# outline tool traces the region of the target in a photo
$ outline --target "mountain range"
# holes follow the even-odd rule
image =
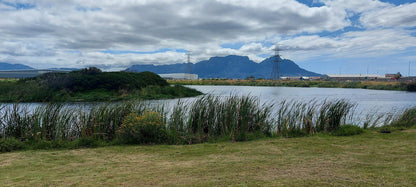
[[[222,78],[243,79],[252,76],[256,78],[263,78],[267,79],[271,78],[272,70],[274,61],[274,57],[270,57],[259,63],[257,63],[251,60],[246,56],[229,55],[224,57],[212,57],[208,60],[201,61],[194,64],[190,63],[191,69],[191,73],[198,74],[199,78]],[[182,73],[187,72],[187,63],[178,63],[180,64],[162,65],[134,65],[126,69],[125,71],[137,72],[150,71],[159,74]],[[321,76],[321,75],[301,68],[291,60],[285,59],[279,59],[280,75],[283,76]],[[0,62],[0,70],[12,70],[33,69],[35,68],[20,64],[12,64]],[[58,68],[61,70],[78,70],[73,68]]]
[[[263,78],[267,79],[271,77],[274,60],[274,57],[270,57],[259,63],[257,63],[251,60],[246,56],[231,55],[224,57],[213,57],[208,60],[201,61],[194,64],[190,64],[193,74],[198,74],[199,78],[224,78],[243,79],[252,76],[256,78]],[[179,63],[181,64],[161,65],[134,65],[126,69],[126,71],[138,72],[149,71],[159,74],[182,73],[187,72],[187,63]],[[280,76],[321,76],[321,75],[301,68],[291,60],[285,59],[279,59]]]
[[[32,67],[21,64],[12,64],[8,63],[0,62],[0,70],[15,70],[30,69],[35,69],[33,68]]]

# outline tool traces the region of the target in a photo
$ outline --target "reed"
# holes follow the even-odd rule
[[[405,110],[399,117],[395,118],[397,119],[392,120],[391,126],[396,127],[403,127],[407,128],[416,126],[416,107]]]
[[[185,132],[203,136],[204,137],[228,137],[234,140],[244,140],[247,133],[255,133],[259,132],[267,135],[271,134],[272,125],[270,119],[272,105],[260,105],[259,100],[254,97],[248,96],[239,97],[237,96],[231,96],[223,98],[210,95],[206,95],[196,100],[187,107],[177,108],[173,111],[176,117],[178,112],[184,112],[188,113],[186,124],[183,120],[180,124],[185,124]],[[172,120],[175,121],[179,121],[179,118]]]
[[[263,103],[256,97],[250,96],[238,96],[232,95],[225,97],[205,95],[190,101],[179,101],[170,108],[161,104],[152,104],[142,101],[137,101],[80,105],[57,103],[50,103],[41,105],[30,111],[27,106],[18,103],[10,105],[0,105],[0,135],[3,140],[7,138],[14,138],[24,142],[42,142],[49,141],[54,142],[67,141],[71,142],[76,141],[82,144],[95,145],[94,141],[110,142],[118,139],[116,133],[127,116],[133,114],[141,116],[147,112],[157,112],[161,117],[161,123],[167,134],[167,140],[161,142],[176,144],[205,142],[214,139],[226,139],[235,141],[248,140],[255,136],[280,136],[289,137],[310,135],[316,133],[331,133],[353,120],[355,104],[343,99],[318,101],[314,100],[309,101],[285,100],[278,103],[271,102]],[[381,121],[386,125],[392,125],[409,127],[414,124],[416,109],[409,109],[401,117],[397,114],[379,115],[367,115],[364,124],[365,128],[374,127]]]

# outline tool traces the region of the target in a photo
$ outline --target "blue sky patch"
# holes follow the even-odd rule
[[[101,11],[102,9],[98,7],[89,7],[79,6],[79,4],[76,8],[76,10],[83,12],[94,11]]]
[[[306,5],[310,7],[319,7],[324,6],[324,4],[320,2],[319,2],[316,0],[297,0],[298,2]]]
[[[220,46],[223,48],[238,49],[239,49],[244,45],[246,44],[242,42],[238,42],[236,43],[231,43],[221,44]]]
[[[170,51],[173,51],[181,53],[186,53],[187,51],[183,49],[174,49],[166,48],[162,48],[154,51],[142,51],[124,50],[103,50],[99,52],[110,54],[149,54],[162,53]]]
[[[17,10],[32,9],[36,7],[36,5],[35,4],[25,3],[16,3],[4,2],[0,0],[0,4],[1,3],[7,6],[15,8]]]

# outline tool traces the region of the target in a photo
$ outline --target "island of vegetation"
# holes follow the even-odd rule
[[[99,68],[91,67],[77,71],[73,71],[68,73],[48,73],[32,78],[27,78],[14,81],[0,81],[0,102],[69,102],[104,101],[113,101],[133,99],[162,99],[167,98],[190,97],[200,95],[199,91],[178,85],[171,86],[167,81],[156,74],[149,72],[134,73],[130,72],[102,72]]]

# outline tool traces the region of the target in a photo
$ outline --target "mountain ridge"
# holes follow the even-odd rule
[[[246,56],[229,55],[224,57],[211,57],[210,59],[201,61],[191,65],[192,73],[198,74],[199,78],[232,78],[243,79],[253,75],[256,78],[263,78],[267,79],[271,77],[272,67],[273,67],[274,57],[270,57],[259,63],[257,63],[251,60]],[[158,74],[177,73],[182,73],[186,72],[187,63],[177,63],[179,64],[163,65],[133,65],[125,70],[128,71],[137,72],[150,71]],[[320,74],[306,70],[300,67],[292,61],[288,59],[280,59],[279,62],[281,76],[322,76]]]
[[[26,65],[20,64],[12,64],[10,63],[0,62],[0,70],[16,70],[31,69],[35,69],[31,67]]]

